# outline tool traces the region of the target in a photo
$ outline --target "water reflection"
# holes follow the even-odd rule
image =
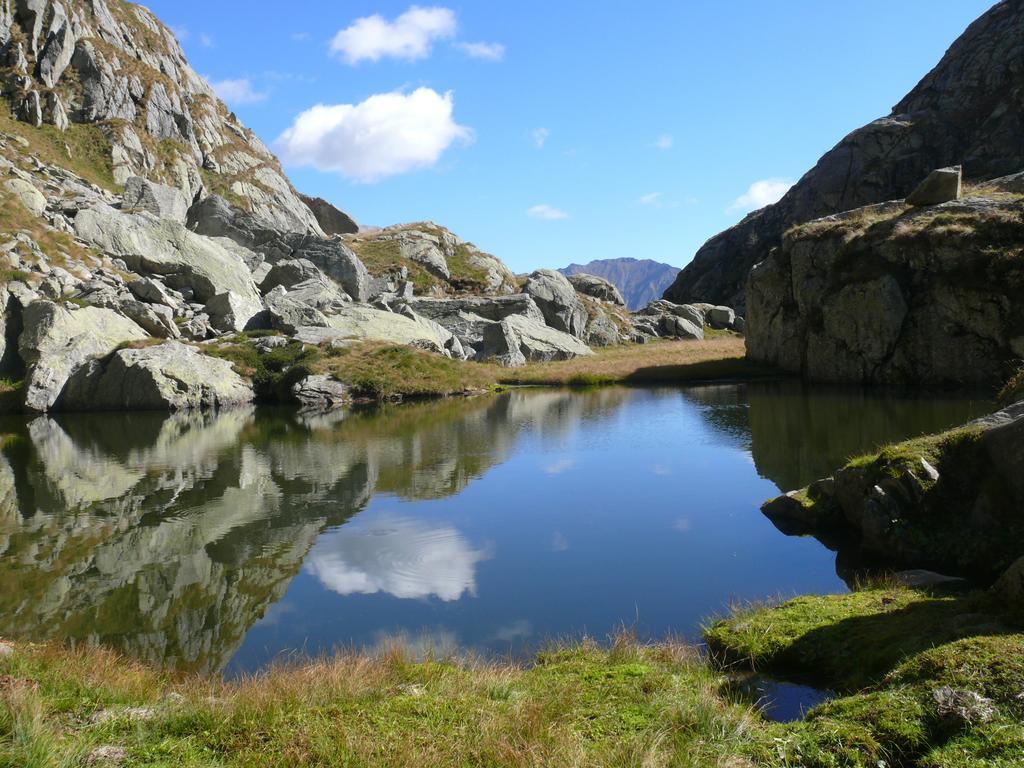
[[[0,420],[0,637],[106,642],[136,657],[191,671],[254,667],[288,648],[377,643],[395,632],[488,649],[516,647],[568,631],[600,632],[640,614],[652,634],[689,628],[732,596],[836,587],[829,560],[813,542],[786,541],[756,514],[758,502],[775,491],[756,472],[787,489],[830,470],[837,459],[888,437],[946,426],[979,411],[983,404],[886,402],[762,387],[706,387],[687,390],[520,391],[489,398],[316,415],[242,409],[219,414],[111,414]]]
[[[475,565],[487,557],[486,551],[474,549],[457,530],[451,527],[431,527],[414,520],[386,516],[357,523],[327,534],[316,544],[310,553],[306,567],[324,586],[340,595],[386,593],[398,598],[421,598],[435,596],[444,602],[458,600],[465,594],[475,595]]]

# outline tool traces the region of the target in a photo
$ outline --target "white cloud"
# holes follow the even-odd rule
[[[180,43],[187,41],[189,39],[190,33],[189,28],[182,26],[172,26],[170,29]]]
[[[302,42],[307,40],[310,38],[310,34],[307,32],[295,32],[290,35],[291,40],[298,42]]]
[[[450,91],[442,95],[431,89],[421,87],[410,93],[395,92],[375,95],[358,104],[318,105],[298,115],[291,126],[275,141],[275,148],[286,162],[337,173],[362,182],[370,182],[435,165],[445,150],[456,140],[469,141],[472,137],[472,131],[453,120],[453,97]]]
[[[265,100],[268,94],[256,90],[249,78],[238,78],[236,79],[227,79],[216,81],[210,81],[210,85],[218,96],[229,105],[242,105],[256,103]]]
[[[669,134],[662,134],[655,140],[654,145],[657,149],[666,150],[672,148],[674,141],[673,137]]]
[[[543,469],[544,473],[551,475],[559,475],[573,468],[576,463],[574,459],[568,458],[562,458],[547,464]],[[552,217],[555,218],[564,218],[564,216],[559,217]]]
[[[662,193],[658,192],[653,192],[641,196],[639,199],[640,204],[645,205],[655,205],[659,204]]]
[[[214,40],[212,36],[204,33],[200,35],[200,43],[203,47],[210,48],[214,47]]]
[[[472,549],[460,532],[450,527],[430,527],[418,520],[381,516],[369,524],[345,526],[321,539],[311,551],[305,568],[327,588],[342,595],[386,593],[398,598],[415,599],[435,596],[445,602],[458,600],[465,594],[475,594],[475,570],[477,563],[488,558],[486,551]]]
[[[540,204],[530,207],[527,211],[527,215],[533,218],[545,220],[557,220],[566,219],[570,216],[565,211],[546,204]]]
[[[364,60],[375,61],[388,57],[410,60],[424,59],[431,54],[433,42],[454,36],[457,26],[455,13],[448,8],[412,6],[393,21],[389,21],[378,14],[357,19],[348,27],[338,32],[331,42],[331,52],[342,57],[350,65]]]
[[[779,201],[794,184],[792,180],[781,178],[771,178],[757,181],[750,185],[746,193],[737,198],[729,207],[730,212],[739,211],[748,212],[756,210]]]
[[[498,43],[474,42],[458,42],[453,45],[469,57],[491,61],[500,61],[504,58],[505,52],[505,45]]]
[[[550,135],[550,130],[540,126],[532,131],[531,135],[534,142],[538,148],[543,148]]]

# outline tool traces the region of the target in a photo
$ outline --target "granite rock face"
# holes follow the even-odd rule
[[[98,126],[106,140],[115,184],[123,184],[132,177],[142,177],[177,188],[188,203],[208,192],[208,184],[225,191],[283,231],[323,234],[312,212],[291,187],[273,154],[217,97],[207,82],[190,67],[174,34],[148,10],[140,5],[100,0],[4,0],[0,9],[0,46],[14,39],[21,41],[10,53],[18,79],[10,90],[18,117],[36,126],[48,121],[64,131],[71,121]],[[156,143],[163,142],[161,152],[154,151]]]
[[[932,170],[961,164],[967,180],[991,179],[1019,172],[1024,166],[1024,148],[1019,139],[1024,126],[1024,4],[1014,0],[1002,0],[969,26],[930,73],[892,110],[891,114],[852,132],[824,156],[778,203],[752,213],[737,225],[709,239],[664,295],[675,303],[706,301],[732,306],[742,312],[746,305],[745,288],[748,272],[782,242],[783,233],[792,226],[832,214],[890,200],[905,198]]]
[[[778,249],[751,272],[748,291],[747,356],[819,381],[860,382],[938,386],[1001,386],[1024,353],[1024,284],[1019,257],[1024,247],[1024,201],[1013,196],[967,198],[931,207],[911,208],[898,203],[867,207],[808,223],[789,232]]]
[[[147,335],[138,325],[112,310],[95,307],[74,307],[40,299],[27,306],[22,313],[23,330],[19,339],[19,352],[27,367],[24,407],[30,411],[43,412],[56,408],[69,378],[81,366],[92,359],[109,354],[121,343],[144,340]]]
[[[156,346],[119,350],[106,361],[93,361],[79,370],[70,380],[65,396],[65,407],[71,410],[155,410],[172,411],[237,406],[251,403],[254,397],[252,386],[238,375],[228,361],[205,356],[192,346],[170,341]]]

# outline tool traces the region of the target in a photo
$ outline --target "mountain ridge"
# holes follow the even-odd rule
[[[679,268],[649,259],[637,259],[630,257],[613,259],[597,259],[584,264],[573,263],[557,270],[566,276],[577,274],[592,274],[606,279],[618,288],[626,301],[627,307],[631,310],[639,309],[659,298],[679,273]]]
[[[933,169],[962,163],[966,180],[985,180],[1012,174],[1024,167],[1024,147],[1018,139],[1024,131],[1024,17],[1024,1],[1002,0],[971,24],[950,47],[936,66],[894,107],[890,114],[851,132],[826,154],[776,203],[749,214],[741,222],[707,240],[663,296],[676,303],[704,301],[746,308],[745,284],[752,265],[764,260],[789,228],[824,216],[904,197]]]

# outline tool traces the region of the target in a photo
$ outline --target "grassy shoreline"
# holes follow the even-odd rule
[[[249,766],[680,766],[837,768],[1011,766],[1024,752],[1024,638],[986,592],[940,593],[882,585],[844,595],[797,598],[781,605],[744,608],[706,628],[710,655],[680,641],[644,645],[623,634],[602,645],[586,640],[544,650],[529,664],[467,658],[414,659],[397,646],[372,654],[354,652],[277,667],[233,683],[204,677],[180,677],[132,662],[106,649],[16,643],[0,660],[0,766]],[[837,697],[811,710],[804,720],[783,724],[766,721],[729,675],[740,667],[808,681],[837,692]],[[976,694],[984,704],[966,717],[944,711],[935,692],[944,688]]]
[[[339,349],[313,347],[296,342],[261,354],[249,341],[263,332],[244,334],[200,346],[204,353],[231,361],[236,372],[252,382],[259,402],[289,402],[290,386],[309,373],[330,374],[351,387],[354,397],[362,401],[435,398],[484,393],[509,386],[573,386],[681,384],[715,381],[744,381],[782,375],[775,369],[745,359],[744,338],[725,332],[704,341],[655,341],[642,345],[631,344],[597,349],[594,355],[566,361],[534,363],[518,368],[507,368],[494,364],[452,360],[433,353],[411,347],[366,342]],[[0,380],[0,413],[13,413],[20,409],[22,381]]]

